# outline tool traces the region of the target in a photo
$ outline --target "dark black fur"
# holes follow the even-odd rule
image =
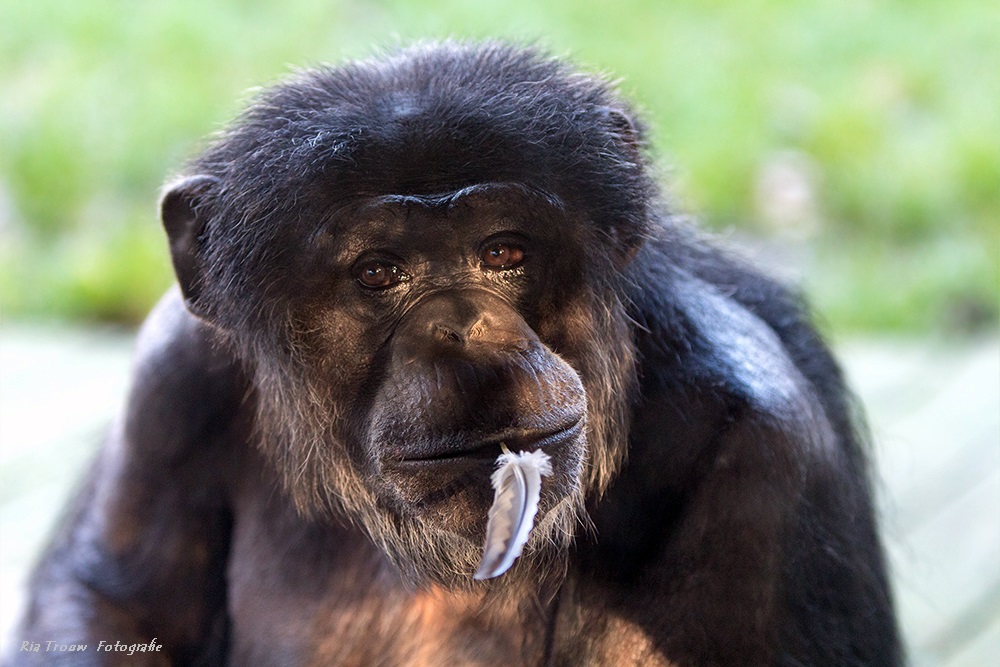
[[[866,454],[841,374],[794,294],[713,247],[663,210],[646,162],[643,129],[609,85],[532,50],[499,45],[423,45],[377,59],[301,73],[265,93],[167,189],[161,208],[180,288],[164,298],[143,329],[129,405],[32,582],[31,601],[11,658],[20,664],[58,655],[16,651],[22,641],[90,644],[74,661],[164,664],[527,665],[896,665],[901,655],[873,510]],[[554,458],[533,536],[511,571],[488,582],[472,582],[492,492],[487,478],[502,441],[516,449],[543,448]],[[143,642],[155,637],[163,649],[130,657],[93,650],[98,641]],[[483,259],[496,242],[524,251],[523,264],[493,270]],[[387,290],[370,290],[358,282],[372,266],[405,278]]]

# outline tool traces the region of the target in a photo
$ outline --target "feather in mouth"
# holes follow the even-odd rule
[[[497,460],[497,468],[490,479],[495,492],[494,499],[488,514],[488,520],[481,562],[472,578],[482,580],[499,576],[508,570],[520,555],[534,525],[534,519],[538,509],[541,487],[541,477],[552,475],[551,458],[540,449],[530,452],[512,452],[502,443],[502,453]]]

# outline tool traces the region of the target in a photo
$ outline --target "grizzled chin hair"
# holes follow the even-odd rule
[[[482,585],[471,579],[483,556],[483,544],[429,524],[423,519],[380,508],[355,515],[373,540],[397,567],[407,581],[414,585],[437,584],[453,589],[469,590]],[[568,555],[576,530],[584,513],[582,492],[577,491],[561,499],[544,516],[539,518],[521,557],[517,559],[511,569],[489,584],[501,595],[504,591],[535,590],[542,583],[561,581],[565,575]],[[485,526],[486,515],[482,519]]]
[[[371,481],[371,465],[363,451],[352,451],[346,443],[359,441],[330,395],[328,379],[293,344],[278,350],[273,340],[295,340],[287,328],[284,336],[269,336],[242,342],[255,352],[254,374],[258,401],[258,446],[281,476],[283,486],[302,515],[317,518],[337,515],[358,523],[414,586],[429,583],[464,588],[476,586],[471,577],[482,557],[482,545],[434,525],[379,494]],[[635,354],[624,308],[613,290],[594,290],[565,320],[574,324],[557,336],[559,349],[580,375],[586,391],[588,407],[585,468],[571,492],[539,518],[523,554],[510,571],[500,577],[504,587],[513,590],[518,581],[536,587],[543,578],[564,576],[566,554],[579,527],[590,525],[584,508],[587,497],[604,493],[623,461],[627,445],[629,407],[636,388]]]

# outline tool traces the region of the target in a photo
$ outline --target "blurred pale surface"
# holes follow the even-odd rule
[[[852,340],[839,346],[841,358],[869,413],[882,482],[880,490],[885,533],[894,570],[898,602],[914,665],[991,665],[1000,653],[1000,341],[991,338],[953,344],[887,340]],[[31,564],[127,390],[131,336],[112,331],[5,328],[0,335],[0,631],[5,638],[22,600],[22,588]]]

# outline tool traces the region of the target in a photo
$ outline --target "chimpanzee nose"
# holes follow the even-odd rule
[[[539,338],[512,306],[502,298],[483,290],[443,291],[427,296],[408,313],[399,333],[412,351],[421,350],[425,353],[452,353],[487,348],[512,351],[525,350]]]
[[[410,312],[409,316],[415,320],[412,328],[417,337],[445,345],[466,346],[472,337],[483,333],[485,315],[481,303],[477,303],[478,299],[466,292],[445,292],[428,296]]]

